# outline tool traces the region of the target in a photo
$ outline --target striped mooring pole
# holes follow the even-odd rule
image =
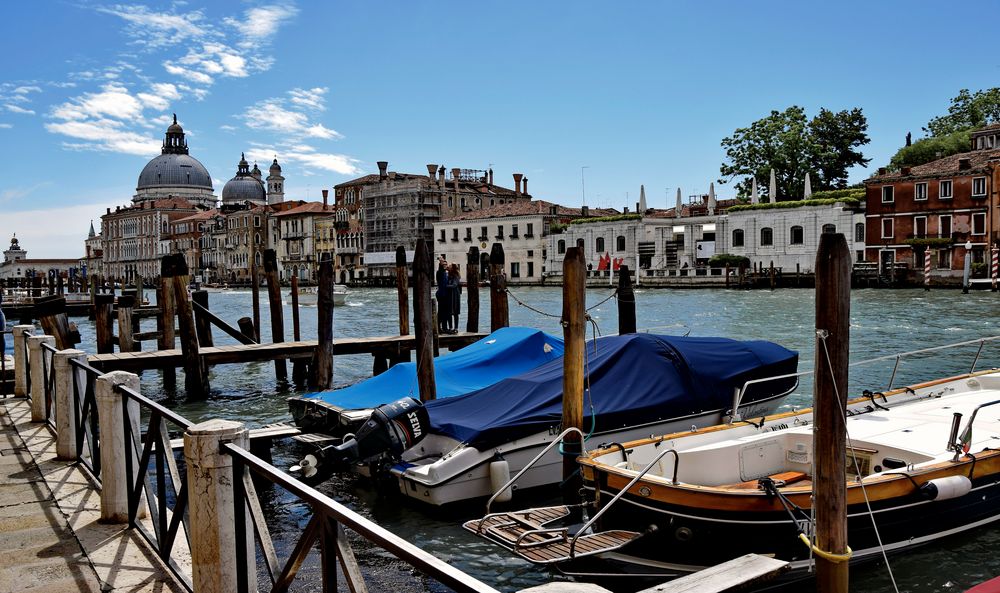
[[[995,244],[991,250],[991,277],[992,291],[997,292],[998,266],[998,262],[1000,262],[1000,249]]]
[[[930,248],[926,248],[924,258],[924,288],[929,291],[930,289],[931,261],[932,259],[932,251]]]

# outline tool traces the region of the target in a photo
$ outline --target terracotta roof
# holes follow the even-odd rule
[[[511,196],[518,195],[515,190],[498,185],[492,185],[477,180],[473,181],[459,181],[459,191],[466,191],[484,195]],[[380,178],[379,174],[368,174],[334,186],[334,190],[349,187],[374,184],[379,182]],[[406,180],[419,178],[437,180],[436,176],[432,178],[426,175],[392,172],[396,180]],[[447,187],[453,187],[454,181],[450,179],[446,181]],[[522,194],[528,196],[531,194]]]
[[[471,220],[533,215],[550,215],[550,207],[557,206],[556,216],[563,217],[582,217],[581,208],[568,208],[549,202],[541,200],[530,201],[525,199],[513,202],[501,204],[486,208],[462,213],[442,220],[444,221]],[[620,214],[617,210],[605,208],[595,208],[590,210],[590,216],[610,216]]]
[[[204,220],[208,220],[219,214],[219,210],[214,208],[209,210],[203,211],[193,215],[171,221],[173,224],[185,222]]]
[[[378,182],[380,178],[378,174],[369,174],[334,186],[335,190],[339,188],[362,185],[367,185],[373,183]]]
[[[291,209],[275,214],[275,216],[279,217],[314,214],[320,214],[333,215],[333,209],[328,206],[326,208],[322,202],[306,202],[306,203]]]
[[[960,174],[965,175],[984,172],[988,162],[1000,160],[1000,149],[992,150],[979,150],[955,154],[910,168],[909,175],[903,175],[901,171],[895,171],[873,175],[865,183],[879,182],[912,178],[935,177]],[[970,165],[968,169],[959,170],[959,159],[969,159]]]

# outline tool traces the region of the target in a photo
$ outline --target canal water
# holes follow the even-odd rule
[[[814,354],[814,292],[803,289],[760,291],[636,289],[638,330],[667,334],[773,340],[800,353],[800,370],[812,370]],[[987,292],[900,290],[854,290],[851,305],[851,362],[1000,334],[1000,296]],[[500,590],[513,591],[552,579],[551,575],[463,532],[459,523],[478,514],[479,508],[435,513],[378,493],[365,481],[344,478],[322,485],[325,491],[394,532]],[[289,419],[285,399],[297,392],[275,386],[273,362],[214,367],[210,374],[213,396],[205,402],[187,402],[182,395],[164,392],[158,372],[145,372],[141,380],[142,392],[195,421],[211,418],[237,419],[253,427]],[[958,591],[1000,573],[1000,527],[988,527],[889,559],[901,592]],[[345,306],[336,307],[334,317],[334,337],[393,335],[398,329],[396,295],[394,289],[352,289]],[[555,287],[513,288],[510,304],[511,324],[531,326],[560,335],[561,288]],[[978,344],[903,359],[892,382],[896,386],[969,371],[976,356]],[[442,591],[441,586],[418,579],[386,553],[355,541],[356,551],[372,582],[372,591]],[[266,491],[261,494],[276,526],[273,535],[285,555],[308,519],[307,508],[281,493]],[[617,306],[610,287],[587,289],[587,303],[593,323],[587,335],[617,333]],[[893,360],[851,367],[850,394],[885,389],[893,374]],[[251,315],[251,294],[248,290],[209,294],[211,310],[234,325],[238,318]],[[885,565],[860,566],[852,570],[852,592],[892,591]],[[344,386],[371,376],[371,355],[336,357],[334,383]],[[985,344],[977,368],[1000,367],[1000,342]],[[280,445],[274,452],[275,465],[288,467],[303,451],[294,445]],[[302,339],[315,339],[316,307],[301,307]],[[790,407],[810,405],[812,384],[807,376],[787,402]],[[94,323],[77,317],[86,351],[94,352]],[[266,296],[262,295],[262,341],[270,341]],[[482,292],[480,328],[489,329],[488,293]],[[292,339],[290,307],[285,307],[285,338]],[[216,330],[216,345],[236,343]],[[319,584],[302,581],[297,590],[316,590]],[[316,570],[316,555],[303,569],[307,574]],[[149,319],[143,329],[154,329]]]

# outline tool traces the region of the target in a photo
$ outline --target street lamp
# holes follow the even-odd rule
[[[966,251],[965,254],[963,280],[963,288],[962,290],[963,294],[968,294],[969,290],[971,263],[971,254],[972,244],[971,240],[967,240],[964,246]]]

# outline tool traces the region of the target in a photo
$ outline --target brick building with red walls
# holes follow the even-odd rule
[[[971,134],[973,151],[948,156],[922,165],[890,172],[883,168],[866,181],[866,238],[865,261],[878,263],[881,271],[891,264],[905,263],[910,270],[918,270],[922,276],[925,249],[932,248],[932,276],[939,278],[961,278],[967,241],[972,245],[973,262],[987,262],[990,247],[997,244],[1000,237],[997,188],[1000,183],[1000,125],[994,125]]]

